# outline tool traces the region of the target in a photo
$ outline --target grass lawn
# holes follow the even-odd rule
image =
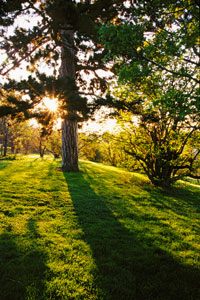
[[[59,299],[126,300],[166,300],[170,299],[179,300],[196,300],[200,298],[200,186],[194,184],[181,182],[166,192],[152,186],[144,175],[126,172],[116,168],[84,161],[80,162],[81,172],[77,173],[64,173],[59,170],[60,161],[55,161],[48,157],[42,160],[36,156],[29,156],[13,161],[0,161],[0,300],[55,300]]]

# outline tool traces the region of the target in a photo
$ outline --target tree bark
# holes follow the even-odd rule
[[[62,167],[63,171],[72,172],[79,171],[78,162],[78,128],[76,120],[69,120],[67,114],[62,123]],[[61,50],[61,56],[60,77],[68,77],[75,81],[75,62],[74,39],[74,33],[73,29],[62,29],[60,32],[62,45]],[[69,112],[75,115],[76,112]],[[70,26],[66,24],[66,28]]]
[[[44,156],[45,151],[46,147],[47,146],[43,146],[42,138],[40,138],[39,151],[40,157],[43,158]]]
[[[4,158],[7,154],[8,140],[8,130],[7,121],[5,117],[3,121],[4,123],[3,122],[4,128],[4,136],[3,145],[4,149],[3,154]]]
[[[73,121],[64,120],[62,126],[62,167],[64,171],[73,172],[75,172],[79,170],[78,163],[78,147],[77,128],[77,122]]]
[[[3,156],[5,157],[7,154],[8,138],[8,131],[7,128],[4,136],[4,151]]]

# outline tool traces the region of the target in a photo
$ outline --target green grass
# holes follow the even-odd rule
[[[195,300],[200,299],[200,224],[199,220],[200,212],[200,187],[194,184],[179,182],[175,187],[165,191],[152,186],[144,175],[126,172],[116,168],[84,161],[80,162],[81,172],[77,173],[64,173],[59,170],[60,161],[54,161],[48,157],[42,160],[35,156],[30,156],[11,161],[0,161],[0,300],[55,300],[59,299],[126,300],[178,300]]]

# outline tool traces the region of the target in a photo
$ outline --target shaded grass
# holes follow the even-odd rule
[[[42,160],[33,156],[12,162],[1,168],[5,162],[0,162],[0,299],[4,300],[30,299],[34,300],[51,299],[102,299],[106,300],[145,299],[200,299],[199,281],[200,277],[200,240],[199,235],[200,187],[182,182],[170,190],[166,191],[152,187],[144,175],[126,172],[115,168],[88,162],[81,162],[81,173],[61,173],[58,168],[60,163],[53,161],[49,158]]]

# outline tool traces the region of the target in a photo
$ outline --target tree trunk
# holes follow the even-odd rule
[[[6,130],[4,137],[4,151],[3,156],[5,157],[7,154],[8,138],[8,130]]]
[[[46,147],[47,146],[43,146],[43,142],[41,137],[40,139],[39,150],[40,157],[43,158],[44,156],[45,151]]]
[[[8,140],[8,130],[7,121],[5,117],[4,120],[4,139],[3,143],[4,149],[3,154],[4,158],[7,154]]]
[[[15,152],[15,146],[13,141],[12,140],[11,149],[11,153],[14,154]]]
[[[64,171],[73,172],[74,172],[78,171],[78,147],[77,128],[77,122],[73,121],[64,120],[62,126],[62,167]]]
[[[71,172],[75,172],[79,170],[78,165],[78,128],[76,120],[69,120],[66,116],[62,124],[62,167],[63,171]],[[74,31],[71,29],[62,29],[60,33],[61,35],[61,40],[63,45],[61,49],[61,64],[59,72],[60,77],[68,77],[75,81],[75,62],[74,39]],[[65,27],[69,27],[67,24]],[[69,112],[72,113],[76,112]]]

